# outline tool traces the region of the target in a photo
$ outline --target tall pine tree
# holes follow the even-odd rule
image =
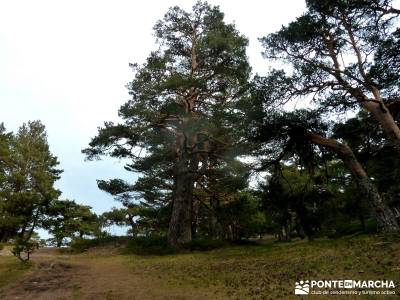
[[[156,23],[154,28],[159,48],[150,55],[142,66],[132,65],[136,76],[128,86],[132,99],[120,108],[119,114],[124,122],[120,124],[106,123],[92,140],[88,149],[83,150],[89,159],[106,154],[115,157],[129,158],[131,161],[125,168],[131,171],[140,172],[143,176],[133,185],[120,180],[100,181],[101,188],[119,196],[123,202],[134,197],[145,201],[147,205],[171,205],[172,210],[168,233],[169,244],[176,247],[192,239],[192,207],[195,182],[207,174],[210,167],[210,160],[215,165],[225,166],[235,158],[235,144],[241,141],[234,126],[241,116],[235,104],[243,93],[250,73],[250,69],[246,55],[247,39],[239,34],[233,25],[224,23],[224,16],[218,7],[212,7],[206,3],[197,2],[190,13],[177,7],[171,8],[161,21]]]

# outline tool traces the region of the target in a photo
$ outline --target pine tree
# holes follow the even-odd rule
[[[291,76],[292,84],[291,90],[287,93],[289,97],[308,96],[327,112],[350,111],[356,108],[361,108],[367,111],[381,127],[386,136],[396,150],[400,153],[400,130],[388,108],[394,102],[398,102],[399,92],[397,83],[398,69],[397,48],[398,44],[395,26],[400,10],[393,8],[391,0],[331,0],[325,1],[307,0],[307,12],[280,30],[261,39],[265,49],[264,55],[269,58],[289,62],[293,69]]]
[[[16,242],[14,252],[17,257],[23,259],[20,254],[26,250],[29,260],[29,254],[32,250],[32,245],[30,241],[35,229],[42,226],[51,204],[59,198],[60,191],[55,188],[54,184],[63,170],[56,169],[59,163],[56,157],[50,152],[44,125],[39,121],[34,121],[22,125],[16,134],[9,135],[10,140],[7,151],[8,155],[2,156],[2,183],[0,191],[0,196],[2,212],[2,221],[0,231],[4,231],[8,232],[7,238],[14,238]]]
[[[125,121],[121,124],[106,123],[84,151],[90,159],[106,153],[114,157],[123,157],[133,160],[125,168],[131,171],[139,172],[143,175],[134,185],[118,182],[101,182],[103,187],[113,193],[125,197],[136,197],[149,203],[172,206],[172,213],[168,233],[169,244],[175,247],[192,239],[192,214],[193,194],[196,181],[207,173],[212,159],[223,165],[235,158],[234,145],[241,140],[235,130],[235,124],[241,116],[236,108],[236,102],[243,93],[246,86],[250,71],[246,55],[247,39],[240,35],[233,25],[224,23],[224,14],[216,7],[212,7],[206,3],[198,2],[190,13],[177,7],[171,8],[164,17],[154,28],[159,48],[151,53],[144,65],[132,64],[136,78],[127,86],[133,98],[121,107],[119,114]]]

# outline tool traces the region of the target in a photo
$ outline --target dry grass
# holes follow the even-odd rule
[[[294,298],[293,294],[295,281],[301,279],[352,279],[356,280],[371,279],[385,279],[397,281],[396,287],[400,287],[400,239],[396,237],[361,236],[334,240],[320,240],[309,243],[301,241],[289,243],[274,243],[270,242],[261,246],[245,246],[220,249],[204,253],[193,253],[174,256],[145,258],[137,257],[130,257],[130,266],[137,273],[149,278],[158,277],[169,286],[177,286],[183,289],[205,288],[221,292],[229,299],[283,299]]]
[[[15,299],[11,297],[33,296],[37,299],[198,299],[296,299],[293,293],[295,281],[301,279],[383,279],[396,281],[396,286],[400,287],[400,238],[393,236],[359,236],[332,240],[317,240],[311,243],[300,241],[289,243],[277,243],[269,241],[259,246],[239,246],[224,248],[206,252],[195,252],[176,255],[154,256],[123,255],[117,254],[109,255],[107,251],[96,251],[78,255],[50,256],[36,256],[36,264],[52,259],[64,265],[72,265],[61,274],[57,271],[61,281],[68,283],[60,293],[57,282],[32,290],[32,283],[28,294],[25,288],[33,280],[23,281],[17,289],[18,283],[9,286],[9,290],[14,289],[12,293],[2,295],[4,299]],[[337,295],[336,299],[353,299]],[[321,299],[313,296],[306,296],[311,299]],[[38,281],[39,270],[34,280]],[[365,296],[361,299],[376,299]],[[389,295],[384,299],[391,299]]]
[[[27,272],[31,266],[31,264],[21,264],[15,257],[9,256],[0,256],[0,289],[12,282],[16,281],[19,278]]]

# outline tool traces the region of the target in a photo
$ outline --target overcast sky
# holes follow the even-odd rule
[[[4,122],[7,129],[15,131],[23,122],[39,119],[46,125],[51,152],[57,156],[64,171],[56,186],[62,191],[62,198],[74,199],[78,202],[92,206],[95,212],[100,213],[117,204],[111,197],[97,189],[96,180],[121,177],[134,182],[136,175],[123,172],[123,163],[107,158],[100,162],[85,162],[81,151],[95,134],[104,121],[116,121],[118,107],[129,99],[125,85],[133,76],[128,64],[134,62],[143,63],[149,52],[155,48],[152,27],[165,13],[169,7],[176,5],[189,10],[195,1],[148,0],[144,1],[125,0],[109,1],[71,1],[41,0],[13,1],[0,1],[0,122]],[[237,29],[249,38],[248,56],[255,72],[264,73],[267,69],[267,64],[260,54],[262,50],[257,38],[279,29],[304,11],[305,5],[303,0],[250,0],[246,1],[214,0],[208,3],[218,5],[225,14],[227,22],[235,22]]]

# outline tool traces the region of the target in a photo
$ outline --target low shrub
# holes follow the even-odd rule
[[[367,220],[366,222],[364,230],[360,222],[356,220],[351,222],[340,222],[336,227],[336,231],[332,231],[325,235],[329,238],[338,238],[350,235],[365,233],[368,234],[372,234],[377,233],[377,224],[375,220],[371,219]]]
[[[130,253],[142,255],[164,255],[171,254],[175,253],[175,249],[168,245],[166,237],[157,236],[153,236],[141,237],[136,237],[130,238],[126,246],[126,253]]]
[[[177,253],[177,250],[169,246],[166,237],[155,235],[151,236],[135,237],[105,237],[93,239],[87,239],[77,238],[72,241],[70,247],[70,251],[74,253],[80,253],[86,251],[90,248],[110,245],[114,245],[116,247],[121,247],[121,252],[124,254],[153,255],[165,255]],[[181,250],[186,251],[207,251],[233,245],[258,245],[258,243],[249,240],[245,240],[234,242],[223,240],[219,240],[203,238],[194,238],[191,242],[184,244]]]
[[[126,244],[129,239],[129,237],[119,236],[105,236],[107,237],[95,238],[91,239],[77,238],[73,239],[70,245],[70,249],[72,252],[79,253],[87,251],[90,248],[109,245],[113,245],[117,247]]]

